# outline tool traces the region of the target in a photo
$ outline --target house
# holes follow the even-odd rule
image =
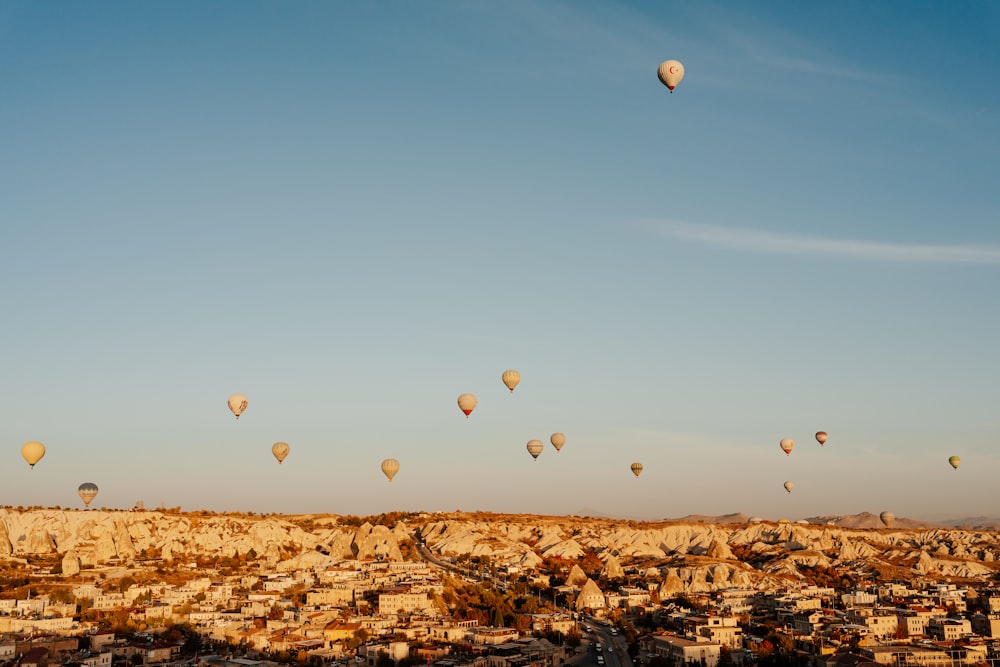
[[[709,667],[716,667],[719,661],[722,646],[719,642],[709,641],[704,638],[691,638],[667,632],[656,632],[643,639],[643,648],[646,653],[666,659],[668,663],[676,667],[683,667],[693,662]]]
[[[482,627],[471,628],[471,635],[473,643],[480,644],[497,645],[512,642],[519,637],[519,633],[516,629],[512,628]]]
[[[698,637],[704,637],[710,642],[716,642],[731,649],[737,649],[742,647],[742,629],[738,623],[738,619],[733,615],[691,615],[684,622],[690,625],[692,633]]]
[[[400,641],[393,641],[391,642],[383,642],[368,644],[359,647],[358,653],[359,657],[364,658],[368,665],[372,667],[376,664],[380,655],[386,655],[396,663],[409,656],[410,647],[408,642]]]
[[[32,648],[22,654],[18,663],[18,667],[46,667],[49,663],[49,649],[42,647]]]
[[[332,622],[325,627],[323,631],[323,636],[328,647],[336,643],[350,639],[358,632],[362,629],[361,622],[347,622],[338,619]]]
[[[588,578],[581,589],[576,600],[576,611],[581,612],[601,610],[605,609],[606,603],[604,594],[593,580]]]
[[[533,631],[552,632],[567,634],[577,625],[571,616],[564,614],[530,614],[531,622],[531,627]]]
[[[862,607],[849,612],[845,617],[848,623],[867,627],[869,635],[875,638],[882,639],[894,636],[900,623],[899,618],[896,613],[881,609]]]
[[[823,612],[819,610],[809,610],[795,613],[792,617],[792,627],[795,634],[811,637],[816,635],[821,629],[824,616]]]
[[[434,607],[427,593],[411,593],[408,588],[396,588],[378,595],[378,613],[385,615],[400,613],[409,614],[409,613],[425,611]]]
[[[972,634],[971,622],[967,619],[949,618],[932,618],[929,622],[927,628],[927,633],[931,636],[941,641],[954,642],[961,638]]]

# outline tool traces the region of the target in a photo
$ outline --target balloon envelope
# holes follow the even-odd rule
[[[786,454],[790,454],[795,445],[794,440],[789,438],[785,438],[780,441],[779,446]]]
[[[466,416],[468,417],[475,408],[478,402],[476,396],[470,393],[460,394],[457,401],[459,407]]]
[[[290,446],[284,442],[275,442],[271,449],[272,453],[279,463],[280,465],[290,452]]]
[[[951,456],[948,460],[949,464],[955,469],[959,467],[961,460],[959,456]]]
[[[633,474],[637,477],[640,475],[643,469],[643,465],[639,462],[635,462],[631,464],[630,468]]]
[[[564,445],[566,441],[566,435],[560,432],[556,432],[558,433],[553,433],[550,437],[550,441],[558,453]]]
[[[520,375],[518,371],[514,370],[507,370],[502,375],[502,380],[505,386],[512,392],[520,381]]]
[[[384,459],[381,464],[381,469],[390,482],[399,470],[400,465],[397,459],[391,458]]]
[[[892,512],[884,511],[879,515],[882,522],[887,528],[891,528],[895,518],[894,514]]]
[[[247,397],[241,394],[234,394],[229,397],[228,402],[228,406],[235,416],[238,419],[241,414],[246,408],[248,404]]]
[[[44,445],[40,442],[35,441],[25,442],[21,449],[22,456],[32,468],[45,454],[46,450]]]
[[[783,486],[787,492],[791,493],[794,487],[794,482],[790,481],[786,481]]]
[[[535,439],[528,441],[527,450],[536,461],[539,455],[543,450],[544,448],[542,441]]]
[[[816,441],[817,440],[821,446],[824,445],[828,438],[828,434],[824,431],[820,431],[815,434]]]
[[[658,69],[658,78],[672,93],[674,89],[684,77],[684,68],[683,64],[676,60],[671,59],[661,63]]]
[[[98,492],[98,488],[96,484],[87,482],[81,484],[78,488],[78,494],[88,508],[90,503],[97,494]]]

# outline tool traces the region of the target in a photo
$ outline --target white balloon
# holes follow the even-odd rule
[[[658,69],[658,78],[672,93],[674,89],[684,77],[684,68],[683,64],[676,60],[671,59],[661,63]]]

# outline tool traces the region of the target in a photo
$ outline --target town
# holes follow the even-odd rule
[[[87,511],[0,508],[0,667],[194,666],[251,667],[277,664],[466,667],[546,667],[564,664],[615,667],[730,667],[739,665],[833,667],[874,664],[896,667],[946,667],[993,664],[1000,653],[1000,596],[995,575],[1000,543],[994,531],[925,529],[869,530],[758,521],[728,525],[651,525],[592,518],[405,513],[373,517],[220,515],[172,510]]]

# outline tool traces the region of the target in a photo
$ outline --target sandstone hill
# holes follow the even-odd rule
[[[813,523],[772,523],[730,515],[718,523],[705,516],[693,521],[640,522],[615,519],[467,513],[411,514],[389,525],[331,515],[245,515],[175,512],[36,509],[27,510],[0,508],[0,564],[7,560],[70,577],[107,564],[183,563],[206,558],[248,558],[276,571],[324,568],[347,559],[400,560],[418,556],[414,544],[419,542],[437,556],[445,558],[489,556],[490,562],[524,574],[552,559],[571,564],[600,559],[603,577],[613,580],[627,573],[643,575],[665,595],[742,587],[772,590],[825,577],[837,580],[846,575],[857,579],[983,581],[999,571],[1000,535],[991,530],[967,530],[944,527],[869,526],[871,515],[856,520],[866,527],[845,527],[826,517]],[[580,567],[565,569],[579,581]]]

